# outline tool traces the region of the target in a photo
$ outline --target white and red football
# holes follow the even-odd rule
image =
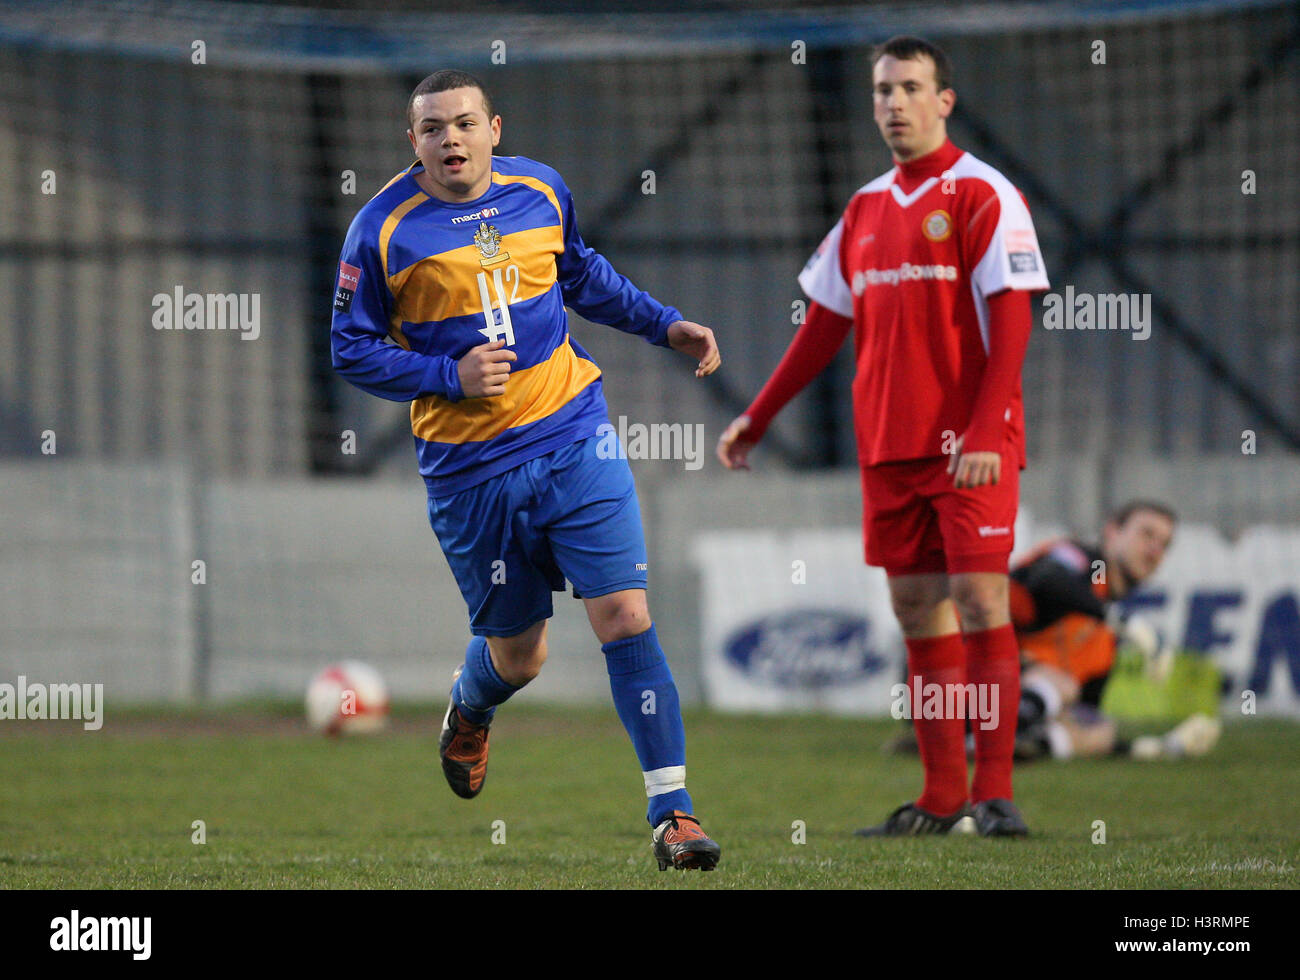
[[[348,661],[326,668],[314,677],[307,688],[306,709],[308,723],[313,729],[329,735],[371,733],[384,728],[388,720],[390,703],[388,689],[381,676],[372,666],[356,661]]]

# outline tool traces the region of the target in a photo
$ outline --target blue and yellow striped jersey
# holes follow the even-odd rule
[[[432,495],[455,493],[568,443],[589,437],[608,419],[597,364],[569,335],[566,305],[585,317],[667,346],[667,329],[681,314],[641,291],[580,239],[570,192],[556,170],[522,157],[494,157],[490,190],[471,203],[443,203],[421,191],[414,177],[422,168],[418,162],[392,179],[356,216],[345,239],[334,300],[332,355],[334,368],[360,389],[389,400],[411,401],[411,422],[420,468]],[[463,399],[456,364],[473,347],[499,339],[518,355],[502,396]]]

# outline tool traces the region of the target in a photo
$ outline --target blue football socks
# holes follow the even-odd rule
[[[459,714],[469,722],[481,725],[490,723],[497,706],[510,698],[519,688],[508,683],[501,678],[494,667],[486,638],[479,636],[474,636],[467,647],[464,667],[452,690],[452,697]]]
[[[654,627],[644,633],[603,645],[615,708],[630,737],[642,767],[648,801],[647,820],[654,827],[674,810],[693,813],[692,802],[685,788],[685,737],[678,693]]]

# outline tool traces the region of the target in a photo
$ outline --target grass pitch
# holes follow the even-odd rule
[[[1154,763],[1115,760],[1033,764],[1017,770],[1017,797],[1035,835],[1027,841],[939,838],[868,841],[852,837],[853,829],[877,821],[919,790],[919,761],[880,752],[899,723],[794,717],[734,717],[688,712],[689,785],[706,831],[723,845],[722,865],[710,874],[658,872],[651,856],[639,767],[613,709],[566,709],[510,704],[493,725],[491,765],[484,791],[474,802],[455,798],[444,783],[435,750],[441,706],[398,709],[392,732],[369,738],[331,740],[306,733],[295,708],[274,705],[223,712],[133,712],[109,717],[101,732],[82,732],[76,723],[6,723],[0,731],[0,884],[12,888],[564,888],[568,889],[965,888],[1297,888],[1300,882],[1300,725],[1249,718],[1228,726],[1217,750],[1204,759]],[[194,843],[201,820],[207,842]]]

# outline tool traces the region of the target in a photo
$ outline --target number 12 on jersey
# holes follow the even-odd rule
[[[517,266],[512,264],[504,270],[499,267],[492,270],[492,283],[499,306],[495,309],[489,295],[487,271],[480,271],[477,275],[477,282],[486,326],[479,331],[486,337],[489,343],[504,339],[506,346],[513,346],[516,342],[508,303],[518,300],[519,270]],[[506,296],[506,282],[513,279],[513,287],[509,301]]]

